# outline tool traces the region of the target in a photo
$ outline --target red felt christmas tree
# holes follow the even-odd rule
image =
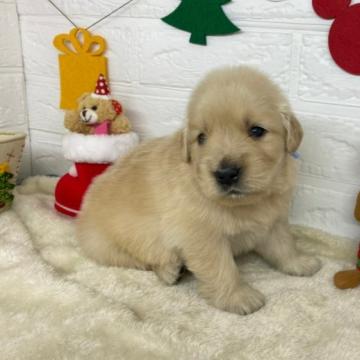
[[[206,45],[207,41],[206,37],[209,35],[225,35],[234,33],[239,31],[240,29],[231,22],[223,11],[222,6],[232,1],[230,0],[182,0],[179,6],[170,14],[162,19],[166,23],[177,28],[191,33],[190,42],[195,44]]]

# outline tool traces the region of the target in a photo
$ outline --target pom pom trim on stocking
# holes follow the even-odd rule
[[[63,141],[63,152],[66,159],[74,162],[97,163],[99,164],[104,163],[112,163],[129,153],[129,151],[136,147],[139,143],[139,138],[137,134],[133,132],[117,135],[87,135],[71,133],[64,136]]]

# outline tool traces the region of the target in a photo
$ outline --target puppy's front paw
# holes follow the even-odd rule
[[[321,266],[320,260],[314,257],[305,255],[301,255],[297,257],[287,261],[281,266],[280,270],[285,273],[296,276],[311,276],[320,270]]]
[[[176,262],[174,263],[170,263],[155,269],[154,270],[160,280],[167,285],[173,285],[180,279],[184,272],[184,268],[181,262]]]
[[[265,299],[264,295],[247,284],[243,284],[236,289],[232,294],[222,298],[216,302],[215,306],[221,309],[229,312],[236,313],[242,315],[247,315],[255,312],[265,305]]]

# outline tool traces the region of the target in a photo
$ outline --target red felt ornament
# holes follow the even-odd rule
[[[331,27],[329,35],[329,46],[330,52],[335,62],[344,70],[355,75],[360,75],[360,44],[359,40],[360,32],[360,4],[351,5],[351,0],[313,0],[313,6],[316,13],[321,17],[327,19],[335,19]]]
[[[325,19],[333,19],[343,10],[347,9],[349,6],[351,2],[351,0],[313,0],[313,6],[316,13],[321,17]]]

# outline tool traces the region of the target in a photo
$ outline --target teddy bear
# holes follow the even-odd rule
[[[84,93],[78,100],[78,106],[77,110],[66,111],[64,123],[66,128],[72,132],[79,133],[87,135],[92,134],[124,134],[130,132],[131,128],[129,120],[125,115],[122,106],[118,101],[111,99],[108,85],[104,75],[100,74],[94,93]]]

